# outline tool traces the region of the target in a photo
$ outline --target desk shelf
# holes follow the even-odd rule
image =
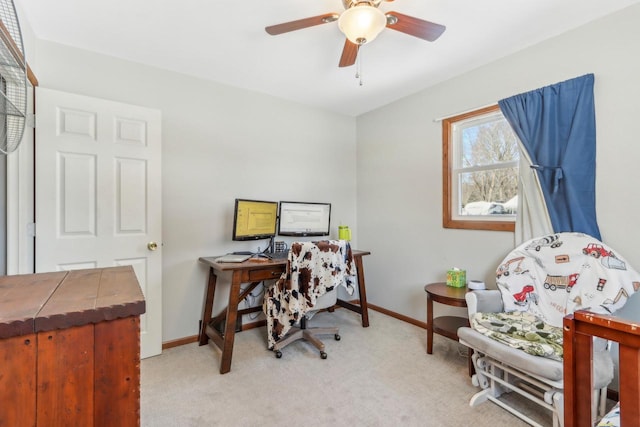
[[[460,317],[456,316],[441,316],[433,319],[433,332],[440,335],[444,336],[450,339],[458,341],[457,331],[459,327],[469,326],[469,322],[467,318]]]

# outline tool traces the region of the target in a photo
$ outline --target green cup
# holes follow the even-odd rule
[[[338,228],[338,234],[339,240],[343,240],[350,241],[351,239],[351,231],[349,227],[347,226],[340,225]]]

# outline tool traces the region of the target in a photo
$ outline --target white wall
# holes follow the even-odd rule
[[[640,57],[635,54],[640,46],[640,6],[635,6],[475,70],[359,117],[357,121],[358,209],[359,245],[370,250],[378,262],[367,265],[367,291],[370,302],[419,320],[426,320],[424,284],[444,280],[447,268],[455,266],[466,269],[468,278],[495,283],[494,272],[498,263],[513,246],[513,233],[502,232],[442,229],[442,127],[432,119],[487,105],[507,97],[588,73],[594,73],[597,129],[597,213],[603,239],[640,270],[640,251],[636,250],[640,229],[637,225],[637,213],[640,207],[640,169],[637,165],[640,154],[640,122],[637,115],[640,110]]]
[[[236,197],[270,200],[292,200],[332,202],[332,232],[336,238],[338,221],[355,226],[356,196],[355,161],[355,119],[307,107],[272,97],[205,81],[45,41],[37,41],[36,74],[42,87],[151,107],[162,110],[163,238],[163,342],[197,334],[205,288],[207,269],[196,261],[199,257],[219,255],[229,251],[254,249],[259,243],[264,249],[265,241],[250,243],[231,241],[233,204]]]

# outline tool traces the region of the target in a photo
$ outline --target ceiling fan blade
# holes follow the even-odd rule
[[[388,20],[387,27],[388,28],[408,34],[428,41],[435,41],[445,31],[446,27],[442,25],[434,23],[396,12],[388,12],[386,15]]]
[[[342,54],[339,63],[339,67],[347,67],[355,64],[358,52],[358,45],[346,39]]]
[[[331,13],[308,18],[292,21],[271,26],[265,27],[266,32],[272,35],[276,35],[306,28],[314,26],[332,22],[338,19],[339,15],[335,13]]]

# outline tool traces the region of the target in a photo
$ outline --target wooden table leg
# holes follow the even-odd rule
[[[621,344],[619,346],[619,366],[625,366],[624,375],[620,375],[619,382],[621,417],[621,425],[627,426],[636,425],[640,417],[640,408],[638,405],[640,398],[639,392],[640,386],[640,349],[636,347]]]
[[[362,260],[362,256],[356,256],[355,260],[357,271],[358,285],[359,293],[359,297],[361,309],[362,325],[364,327],[368,327],[369,325],[368,310],[365,281],[363,264]]]
[[[208,342],[209,338],[206,332],[206,328],[210,321],[211,322],[214,297],[216,285],[216,276],[214,270],[210,266],[208,281],[202,318],[200,327],[199,340],[199,346],[206,345]]]
[[[433,301],[427,293],[427,354],[432,354],[433,348]]]
[[[235,329],[238,312],[238,306],[240,301],[241,281],[242,272],[238,270],[233,271],[229,297],[229,304],[227,307],[227,312],[224,333],[220,371],[221,375],[230,372],[235,335]]]
[[[565,317],[563,321],[564,330],[563,335],[564,348],[563,363],[563,376],[565,411],[565,425],[574,426],[583,426],[592,425],[592,403],[593,379],[591,374],[593,355],[593,341],[592,336],[577,332],[573,318]],[[573,337],[569,332],[574,331]],[[566,424],[567,420],[571,424]]]
[[[356,268],[358,284],[359,303],[355,304],[349,301],[341,300],[339,297],[336,303],[337,305],[348,309],[361,315],[362,327],[369,327],[368,306],[366,294],[366,289],[362,259],[362,254],[354,257],[354,260]]]

